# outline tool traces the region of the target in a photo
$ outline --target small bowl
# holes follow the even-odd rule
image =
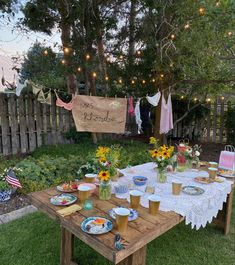
[[[124,194],[128,192],[128,185],[123,184],[119,184],[121,185],[114,186],[115,192],[115,194]]]
[[[138,186],[141,186],[146,185],[148,178],[144,176],[134,176],[133,179],[134,184]]]

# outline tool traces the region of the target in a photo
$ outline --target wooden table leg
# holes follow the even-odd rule
[[[227,235],[229,233],[231,220],[232,204],[233,198],[233,189],[232,192],[227,196],[227,200],[223,205],[223,209],[219,211],[217,216],[214,221],[217,225],[223,229],[225,235]]]
[[[60,265],[78,265],[72,261],[73,257],[74,239],[74,235],[68,231],[68,230],[61,226],[61,242],[60,259]]]
[[[146,263],[146,255],[147,245],[143,247],[125,259],[116,265],[145,265]]]

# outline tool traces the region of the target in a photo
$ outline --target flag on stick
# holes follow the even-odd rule
[[[7,182],[11,185],[18,188],[22,188],[22,186],[20,182],[15,175],[14,171],[11,169],[10,169],[7,174],[6,179]]]

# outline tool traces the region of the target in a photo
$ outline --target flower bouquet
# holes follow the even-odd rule
[[[104,171],[104,170],[99,172],[98,177],[100,181],[99,190],[99,199],[104,200],[109,200],[111,197],[111,190],[110,177],[110,173],[108,171]]]
[[[177,147],[177,161],[178,165],[177,167],[178,171],[182,172],[188,168],[192,168],[192,164],[193,162],[197,164],[198,164],[199,160],[199,157],[202,150],[201,151],[201,146],[197,145],[194,145],[192,148],[189,144],[189,141],[184,141],[186,140],[182,141],[181,141]]]
[[[116,181],[118,179],[119,175],[117,168],[120,161],[121,151],[121,147],[118,145],[113,145],[110,147],[104,147],[100,146],[96,151],[96,157],[98,161],[99,165],[100,171],[107,171],[109,174],[112,181]]]
[[[154,137],[150,137],[150,144],[154,146],[154,149],[150,150],[150,154],[154,162],[156,162],[158,171],[157,177],[157,181],[161,183],[162,183],[166,182],[167,178],[166,173],[167,167],[170,165],[172,165],[173,156],[174,152],[174,147],[172,146],[165,146],[167,145],[160,146],[158,142]]]

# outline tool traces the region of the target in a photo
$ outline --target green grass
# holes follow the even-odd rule
[[[231,229],[229,236],[224,236],[221,230],[217,229],[213,224],[208,225],[205,229],[196,230],[192,230],[190,226],[185,226],[183,222],[155,240],[148,245],[147,262],[148,265],[235,265],[235,198],[234,196]],[[59,225],[41,213],[35,213],[5,225],[0,225],[0,265],[59,265],[60,241],[60,234]],[[62,156],[67,157],[71,154],[85,157],[96,148],[90,141],[74,145],[59,145],[51,147],[46,146],[38,149],[31,155],[37,158],[46,154],[53,156]],[[146,151],[147,147],[145,144],[131,141],[115,142],[120,143],[123,147],[123,157],[120,167],[123,167],[129,164],[133,165],[141,163],[148,160],[148,155]],[[75,249],[75,259],[79,265],[106,265],[110,263],[97,253],[76,238]],[[110,142],[104,141],[107,146]]]
[[[231,265],[235,264],[235,203],[233,207],[231,230],[229,236],[224,236],[221,230],[217,229],[214,225],[209,225],[204,229],[198,231],[194,230],[182,223],[177,226],[155,240],[148,245],[147,258],[147,265]],[[59,265],[60,241],[60,234],[59,225],[41,213],[34,213],[23,218],[4,225],[0,225],[0,265]],[[110,263],[82,242],[76,239],[75,246],[75,259],[79,265],[108,265]]]

